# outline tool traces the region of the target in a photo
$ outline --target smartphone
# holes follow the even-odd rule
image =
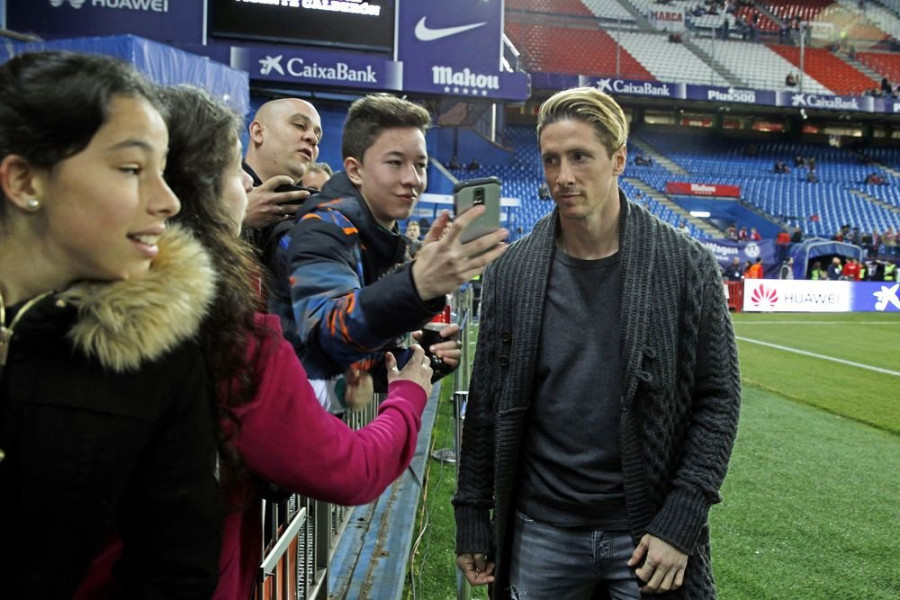
[[[500,201],[501,183],[498,177],[489,177],[465,181],[461,181],[455,184],[453,192],[454,200],[454,209],[457,216],[476,206],[485,205],[485,212],[469,225],[461,234],[460,241],[466,243],[496,230],[500,228]]]
[[[278,187],[273,191],[278,192],[308,191],[312,196],[320,191],[319,189],[306,187],[290,184],[286,184]],[[302,204],[307,199],[296,199],[282,202],[282,204]]]

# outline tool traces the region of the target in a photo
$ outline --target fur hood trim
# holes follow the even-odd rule
[[[64,291],[60,297],[78,307],[78,321],[67,334],[77,350],[97,359],[104,367],[116,372],[134,371],[147,361],[153,361],[195,335],[214,297],[216,278],[211,259],[201,244],[182,228],[171,226],[159,240],[159,252],[145,275],[115,282],[81,282]]]

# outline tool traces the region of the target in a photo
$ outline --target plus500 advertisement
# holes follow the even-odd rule
[[[894,282],[809,281],[804,280],[744,280],[744,299],[743,310],[747,312],[900,312],[900,283]]]

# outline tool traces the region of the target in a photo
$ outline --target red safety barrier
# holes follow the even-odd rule
[[[742,309],[743,303],[743,296],[744,290],[743,281],[729,281],[725,283],[726,287],[727,305],[729,309],[739,313]]]

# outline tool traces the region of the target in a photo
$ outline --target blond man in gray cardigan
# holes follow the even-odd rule
[[[740,400],[740,378],[734,337],[715,258],[702,246],[628,201],[617,185],[626,164],[626,120],[613,98],[590,87],[558,92],[542,106],[537,126],[544,172],[557,208],[487,270],[484,280],[483,311],[462,444],[458,489],[453,501],[456,511],[458,564],[471,584],[493,584],[492,598],[590,599],[597,594],[619,599],[649,597],[703,599],[716,598],[710,563],[708,512],[719,496],[737,429]]]

